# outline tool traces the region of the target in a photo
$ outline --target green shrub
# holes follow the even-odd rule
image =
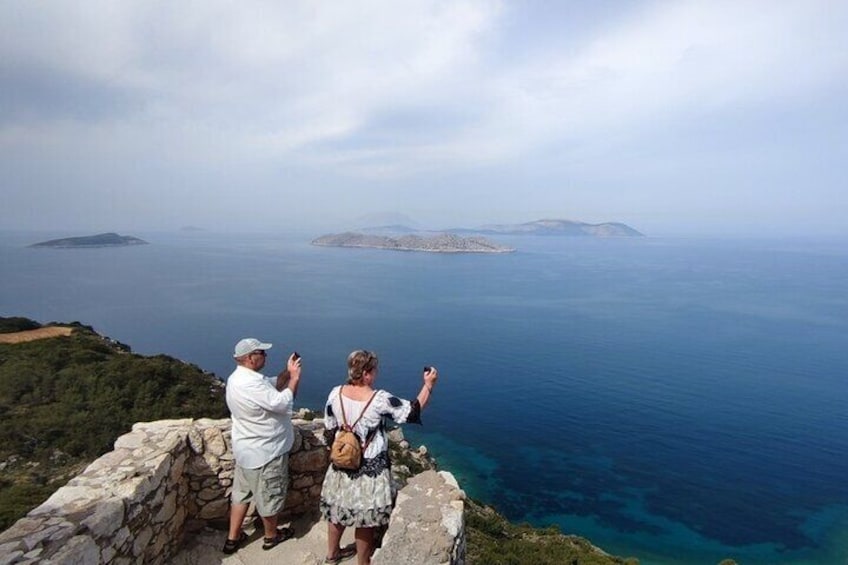
[[[177,418],[228,417],[223,388],[215,377],[194,366],[164,355],[146,357],[129,353],[126,346],[102,337],[78,322],[73,335],[13,344],[0,344],[0,464],[6,463],[0,471],[0,530],[5,529],[60,486],[50,479],[110,451],[117,437],[130,431],[134,422]],[[2,318],[0,327],[25,328],[37,323],[21,318]],[[22,471],[33,468],[50,470],[50,475]]]
[[[512,524],[492,508],[470,499],[466,501],[467,562],[472,565],[638,565],[638,560],[634,558],[622,558],[609,555],[592,546],[588,540],[575,536],[562,534],[557,526],[542,528],[535,528],[527,524]]]
[[[34,321],[23,317],[0,317],[0,333],[8,333],[37,329],[42,326]]]

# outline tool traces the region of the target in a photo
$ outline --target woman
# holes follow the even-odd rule
[[[320,505],[323,516],[328,522],[328,556],[325,563],[336,563],[352,555],[353,548],[340,549],[339,543],[345,527],[355,527],[356,552],[359,565],[368,565],[375,547],[375,529],[388,524],[394,500],[388,455],[388,441],[383,417],[388,417],[397,423],[421,423],[420,415],[429,400],[439,372],[433,367],[426,368],[423,374],[423,386],[415,399],[411,401],[398,398],[386,391],[373,388],[378,372],[378,359],[374,353],[358,349],[347,356],[348,376],[347,384],[334,387],[328,397],[325,410],[325,426],[330,444],[336,431],[346,423],[352,427],[363,447],[362,464],[358,470],[337,469],[331,464],[326,473],[322,489]]]

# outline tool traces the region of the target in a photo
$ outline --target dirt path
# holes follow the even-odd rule
[[[72,332],[74,328],[66,327],[51,326],[37,329],[10,333],[0,333],[0,343],[9,343],[13,344],[61,336],[69,336]]]

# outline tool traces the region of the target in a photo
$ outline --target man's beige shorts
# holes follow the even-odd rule
[[[273,516],[282,511],[285,501],[287,492],[289,475],[288,470],[288,452],[279,457],[270,461],[261,468],[253,469],[246,469],[236,466],[231,496],[232,504],[246,504],[254,499],[257,513],[263,517]]]

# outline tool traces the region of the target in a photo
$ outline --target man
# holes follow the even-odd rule
[[[237,366],[226,383],[226,399],[232,418],[232,446],[236,463],[231,498],[230,523],[228,538],[222,550],[226,553],[235,553],[248,537],[242,528],[250,500],[254,501],[264,529],[263,549],[268,550],[292,536],[290,528],[277,528],[277,516],[284,506],[288,484],[288,453],[293,444],[292,409],[301,374],[301,360],[296,352],[288,358],[287,367],[276,379],[276,384],[259,372],[266,364],[267,352],[273,345],[253,338],[244,338],[235,345],[234,356]]]

